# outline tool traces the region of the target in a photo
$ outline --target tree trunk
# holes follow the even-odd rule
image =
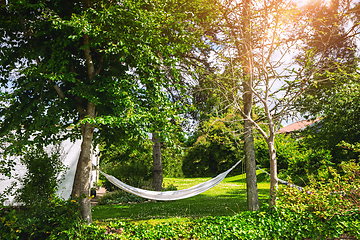
[[[274,144],[274,137],[271,137],[267,139],[267,143],[269,151],[270,163],[270,200],[269,204],[271,208],[272,207],[276,205],[277,193],[278,180],[277,175],[277,169],[276,150]]]
[[[244,71],[243,76],[244,78],[242,83],[243,85],[243,99],[245,119],[244,126],[244,144],[246,167],[247,196],[247,206],[249,211],[255,211],[259,210],[258,191],[257,187],[256,170],[256,164],[254,143],[253,132],[253,128],[252,124],[250,120],[252,116],[253,94],[251,88],[253,84],[252,56],[251,39],[250,16],[250,0],[245,0],[243,10],[243,30],[244,34],[243,55],[243,67]]]
[[[247,207],[249,211],[255,211],[259,210],[258,190],[257,188],[256,165],[254,142],[251,122],[247,121],[245,121],[244,126],[244,147],[245,151],[246,171],[247,196]]]
[[[77,166],[73,187],[72,194],[71,198],[75,198],[76,196],[80,196],[81,217],[87,222],[90,223],[92,222],[91,208],[90,199],[90,186],[92,167],[92,158],[91,160],[92,152],[92,144],[94,128],[91,124],[85,123],[82,127],[82,139],[81,150]],[[88,116],[95,117],[95,105],[89,101],[87,111]]]
[[[153,188],[157,191],[161,191],[162,189],[162,183],[163,179],[162,172],[162,167],[161,156],[162,158],[161,151],[161,143],[154,133],[153,135],[152,133],[153,149]]]
[[[90,198],[90,186],[92,167],[91,155],[92,149],[92,145],[94,128],[90,123],[86,123],[82,125],[82,141],[81,150],[77,166],[76,174],[73,186],[72,197],[78,196],[82,197],[80,199],[81,215],[84,220],[89,224],[93,221],[92,220]],[[89,80],[92,80],[96,74],[94,65],[91,54],[90,47],[90,42],[88,34],[84,34],[83,39],[84,50],[85,58]],[[81,105],[81,101],[78,108],[81,120],[85,117],[95,118],[95,114],[96,108],[95,104],[87,100],[87,108],[85,112]],[[83,0],[84,8],[86,11],[89,7],[89,0]]]

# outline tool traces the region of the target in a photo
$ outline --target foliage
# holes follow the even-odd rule
[[[211,118],[207,121],[203,123],[202,128],[193,139],[196,140],[187,150],[183,160],[182,170],[185,176],[190,177],[206,177],[213,176],[227,170],[238,161],[242,158],[243,154],[242,147],[242,141],[237,131],[242,128],[240,124],[232,124],[225,119],[232,116],[229,115],[228,116],[219,120],[215,118]],[[236,168],[231,174],[237,174],[241,173],[240,168]]]
[[[342,234],[346,232],[353,236],[360,237],[359,227],[360,225],[359,212],[355,211],[350,215],[339,215],[327,221],[324,221],[316,215],[310,212],[306,212],[299,214],[287,209],[275,210],[271,211],[267,207],[261,211],[251,212],[241,212],[234,216],[225,216],[207,217],[196,219],[190,219],[185,222],[168,222],[160,224],[154,224],[143,223],[137,224],[125,222],[112,222],[106,225],[107,232],[112,233],[120,239],[302,239],[306,238],[323,239],[338,237]]]
[[[74,228],[81,222],[80,217],[80,210],[78,202],[75,200],[69,200],[65,201],[53,195],[52,195],[47,202],[37,202],[31,207],[26,207],[19,210],[8,208],[2,208],[0,211],[0,238],[3,239],[68,239],[64,233],[69,229]]]
[[[186,152],[183,147],[183,143],[178,140],[174,140],[174,145],[167,144],[167,143],[163,144],[162,149],[162,160],[163,176],[166,177],[182,177],[184,176],[182,168],[183,158]]]
[[[354,214],[360,209],[360,165],[355,163],[353,160],[349,162],[344,162],[340,164],[342,171],[338,172],[333,168],[329,167],[323,175],[319,175],[316,181],[314,175],[310,185],[304,187],[303,192],[295,188],[283,187],[279,192],[279,208],[286,208],[301,214],[305,212],[310,212],[323,219],[332,219],[335,215]],[[330,177],[325,175],[332,175]]]
[[[104,151],[101,159],[100,166],[102,171],[110,175],[112,175],[118,179],[128,184],[133,186],[138,187],[142,185],[144,181],[148,181],[152,176],[151,168],[152,164],[151,149],[150,143],[145,142],[145,144],[141,145],[136,149],[129,149],[126,145],[108,148]],[[115,190],[117,188],[103,176],[101,175],[101,179],[103,179],[103,186],[109,191]]]
[[[318,58],[321,55],[325,56],[317,67],[323,71],[336,71],[337,63],[343,64],[347,69],[347,71],[355,71],[355,69],[357,58],[357,43],[354,39],[353,33],[357,31],[359,18],[358,17],[359,12],[358,1],[354,0],[340,1],[334,1],[330,4],[320,0],[315,0],[303,5],[301,14],[308,23],[310,27],[305,30],[302,28],[297,29],[296,34],[307,39],[306,43],[304,44],[303,53],[310,49],[316,49],[315,53]],[[343,84],[325,78],[318,82],[320,87],[316,90],[316,86],[307,90],[307,93],[316,91],[321,92],[323,88],[326,88],[332,85]],[[319,107],[318,104],[315,108]]]
[[[126,203],[137,203],[147,201],[146,199],[134,195],[122,190],[115,190],[117,191],[109,192],[105,193],[103,196],[99,197],[98,202],[98,204],[103,205],[113,204]]]
[[[82,138],[83,143],[79,161],[81,168],[76,175],[73,193],[87,192],[87,185],[77,182],[89,178],[89,173],[86,169],[91,167],[86,160],[91,150],[91,144],[101,141],[106,144],[111,144],[114,137],[133,139],[141,137],[145,138],[147,132],[154,132],[160,129],[170,135],[174,126],[168,119],[180,120],[180,114],[187,111],[188,106],[180,101],[173,102],[164,88],[174,88],[183,93],[179,80],[180,70],[177,66],[186,64],[183,57],[195,49],[206,49],[209,45],[200,37],[205,35],[203,27],[212,21],[213,13],[210,2],[201,0],[172,0],[164,2],[157,0],[145,1],[125,0],[120,3],[112,1],[59,1],[28,0],[22,1],[10,0],[0,4],[0,57],[0,75],[1,97],[0,112],[1,117],[0,136],[13,130],[21,132],[20,148],[31,142],[48,144],[60,138]],[[90,219],[90,202],[83,200],[82,204],[84,217]],[[163,141],[170,141],[171,137],[160,132]]]
[[[278,135],[275,141],[275,146],[277,153],[277,158],[279,170],[279,179],[288,179],[297,185],[302,186],[309,183],[311,176],[322,175],[326,179],[328,178],[322,174],[327,171],[329,166],[333,166],[331,152],[323,149],[307,149],[305,144],[303,143],[303,139],[295,139],[289,135]],[[268,149],[264,140],[258,137],[255,141],[256,157],[258,162],[262,168],[270,168]]]
[[[357,159],[360,154],[338,145],[343,141],[344,141],[350,144],[354,144],[360,140],[359,128],[360,104],[359,106],[360,87],[360,83],[353,82],[348,85],[344,85],[339,88],[332,89],[329,93],[331,96],[331,104],[322,106],[322,114],[325,116],[317,124],[318,128],[309,128],[302,134],[305,136],[304,141],[308,148],[317,149],[324,149],[329,150],[332,156],[332,162],[338,164],[342,161],[353,159]]]
[[[0,156],[0,174],[4,176],[5,177],[10,178],[12,175],[12,171],[13,171],[16,164],[15,159],[10,157],[8,146],[10,145],[10,143],[14,141],[14,134],[10,133],[1,137],[0,138],[0,151],[1,155]]]
[[[333,163],[338,164],[344,161],[356,158],[359,154],[347,150],[338,146],[341,141],[345,141],[351,144],[359,141],[359,105],[358,44],[353,33],[358,32],[359,10],[359,1],[348,0],[350,1],[334,1],[330,4],[323,1],[312,1],[306,6],[303,12],[311,26],[308,32],[302,34],[309,34],[309,39],[303,49],[316,49],[315,56],[326,56],[318,65],[318,73],[310,84],[306,86],[304,94],[301,95],[295,105],[296,110],[300,112],[302,116],[308,119],[320,116],[322,117],[321,121],[317,122],[317,127],[304,132],[307,147],[313,149],[324,149],[330,151]]]
[[[101,170],[108,174],[114,175],[115,176],[122,181],[128,183],[129,179],[142,179],[146,181],[152,178],[152,173],[151,168],[153,159],[152,158],[152,148],[153,142],[144,140],[140,140],[136,143],[129,141],[127,142],[117,141],[117,143],[107,147],[103,146],[101,148],[101,163],[100,161]],[[181,167],[183,151],[180,147],[183,144],[178,140],[173,140],[173,144],[167,143],[162,143],[161,152],[162,150],[162,158],[163,176],[170,177],[179,177],[183,175]],[[106,185],[106,189],[110,191],[114,189],[108,181],[104,178],[103,178]]]
[[[39,202],[48,201],[49,196],[52,196],[56,191],[62,176],[63,171],[66,169],[63,164],[61,156],[62,153],[59,145],[48,147],[48,154],[42,146],[30,147],[24,155],[20,159],[21,163],[25,165],[27,169],[24,177],[20,181],[20,186],[15,193],[16,195],[15,200],[24,204],[27,206],[31,206]]]
[[[1,21],[0,31],[5,37],[1,40],[4,47],[1,51],[1,83],[4,87],[11,85],[12,93],[3,92],[2,97],[10,104],[1,107],[1,113],[4,117],[1,131],[17,128],[20,124],[26,130],[46,136],[50,139],[50,135],[66,128],[72,123],[83,123],[87,121],[99,126],[99,133],[111,135],[115,132],[107,127],[115,127],[134,138],[140,133],[151,132],[162,124],[165,131],[173,127],[166,119],[177,118],[177,103],[171,101],[163,89],[168,88],[182,89],[177,84],[179,72],[175,66],[184,60],[183,56],[194,48],[206,48],[206,44],[198,37],[203,36],[203,29],[194,23],[206,22],[213,16],[208,2],[195,0],[188,4],[182,4],[182,1],[169,1],[165,4],[156,0],[150,2],[126,0],[119,5],[109,1],[91,3],[88,9],[82,5],[82,1],[69,2],[65,4],[61,2],[25,1],[21,2],[11,1],[6,5],[1,5]],[[84,51],[84,38],[89,36],[89,48],[95,70],[95,76],[89,76]],[[85,118],[84,112],[88,102],[93,102],[97,109],[97,118]],[[182,105],[182,109],[186,111],[186,105]],[[13,24],[14,21],[21,24]],[[25,134],[24,139],[29,136]]]
[[[7,140],[3,140],[5,139],[3,138],[0,139],[1,144],[0,149],[0,181],[6,179],[10,179],[8,178],[14,177],[15,168],[16,164],[15,158],[7,156],[7,155],[4,150],[6,147]],[[1,205],[7,200],[8,200],[7,196],[11,193],[12,189],[11,187],[6,187],[0,196],[0,205]]]
[[[303,155],[301,147],[298,142],[290,136],[279,134],[275,139],[276,156],[278,169],[280,171],[288,169],[290,162],[296,162],[296,160],[289,160],[292,159],[302,157],[299,155]],[[270,168],[270,164],[268,147],[266,141],[262,138],[255,138],[255,149],[257,162],[264,168]]]
[[[139,141],[135,146],[131,146],[130,142],[122,144],[119,142],[115,145],[101,149],[102,154],[100,164],[101,170],[108,174],[112,175],[126,183],[133,186],[141,186],[143,181],[149,181],[152,177],[152,147],[153,143],[150,141],[143,140],[145,141]],[[181,166],[183,150],[177,146],[182,145],[178,140],[174,140],[175,146],[168,143],[162,143],[162,157],[163,175],[167,177],[178,177],[183,175]],[[101,175],[101,179],[103,179],[105,188],[109,191],[115,190],[117,188],[105,178]]]
[[[291,179],[291,181],[298,185],[303,186],[310,182],[311,176],[322,175],[326,179],[328,178],[324,175],[329,167],[333,166],[331,161],[332,157],[328,150],[320,149],[315,150],[311,149],[307,150],[304,149],[300,154],[293,157],[289,159],[289,165],[288,169],[283,173]]]
[[[338,237],[344,233],[348,233],[352,236],[359,237],[360,220],[358,216],[359,212],[355,212],[351,215],[339,215],[327,221],[323,221],[317,216],[308,212],[301,214],[285,209],[274,211],[264,210],[253,212],[242,212],[234,216],[221,217],[221,216],[196,219],[190,219],[184,222],[169,222],[158,224],[141,223],[137,224],[126,222],[111,222],[106,224],[105,227],[93,224],[89,225],[79,224],[75,224],[70,228],[62,232],[55,238],[50,237],[41,239],[147,239],[302,239],[306,238],[323,239]]]
[[[237,121],[245,121],[245,150],[247,156],[254,155],[250,141],[252,141],[251,131],[253,127],[266,140],[270,159],[271,193],[271,205],[275,204],[276,197],[277,173],[276,149],[274,145],[276,134],[282,120],[292,114],[291,109],[294,102],[304,90],[304,85],[312,81],[313,76],[317,73],[318,62],[322,60],[322,50],[319,51],[319,55],[315,56],[316,50],[312,49],[305,51],[304,58],[293,60],[294,54],[303,48],[308,39],[306,35],[296,35],[298,28],[305,31],[312,26],[302,16],[300,7],[297,7],[295,1],[282,0],[270,1],[229,1],[223,3],[221,7],[222,16],[220,24],[221,39],[218,43],[220,46],[215,53],[223,67],[221,71],[216,72],[214,81],[220,90],[219,94],[223,104],[232,109],[238,114]],[[255,117],[252,113],[253,104],[263,108],[263,114]],[[255,161],[247,161],[249,174],[253,175],[250,169],[255,169]],[[249,194],[256,191],[250,189]],[[297,65],[296,61],[304,63]],[[326,42],[323,43],[326,49]],[[263,128],[264,123],[267,127]]]
[[[339,237],[342,233],[347,233],[352,236],[360,238],[360,215],[359,210],[344,212],[325,219],[321,214],[317,214],[309,209],[300,212],[294,211],[291,207],[291,202],[289,202],[290,208],[278,206],[277,210],[269,210],[268,205],[264,205],[261,211],[252,212],[240,211],[235,214],[231,211],[231,216],[215,216],[220,214],[218,213],[212,216],[197,218],[191,218],[190,212],[194,209],[189,209],[189,218],[180,222],[179,220],[154,224],[141,222],[127,222],[121,221],[103,222],[98,225],[94,224],[86,225],[81,222],[73,224],[63,224],[70,228],[54,230],[54,234],[58,230],[57,239],[172,239],[301,239],[308,238],[319,239],[334,238]],[[148,206],[148,208],[154,209],[154,213],[162,211],[158,205],[176,204],[181,201],[175,202],[168,202],[148,203],[125,205],[124,208],[113,208],[109,213],[108,218],[114,218],[117,212],[123,212],[128,206]],[[221,206],[225,199],[217,202],[214,198],[220,193],[216,190],[210,200],[196,197],[196,201],[203,207],[205,203],[214,201],[214,204]],[[350,170],[359,170],[359,165],[344,164],[344,171],[351,172]],[[235,185],[238,190],[238,185],[233,183],[239,181],[239,176],[226,179],[233,189]],[[180,206],[176,205],[179,212],[183,213],[185,208],[190,208],[190,201],[189,201]],[[10,214],[5,217],[10,225],[11,223],[10,219],[15,219]],[[4,240],[8,236],[6,232],[0,231]],[[220,191],[229,191],[228,187],[222,186]],[[14,228],[14,236],[19,236],[20,233],[15,233],[18,228]],[[104,206],[96,206],[95,209],[99,208]],[[97,210],[103,212],[103,208]],[[4,219],[4,215],[1,215],[1,219]],[[268,193],[268,191],[264,189],[264,192]],[[239,198],[235,200],[239,203]],[[270,186],[267,183],[266,188]],[[235,195],[239,197],[240,193]],[[351,173],[348,177],[352,177]],[[358,182],[355,186],[359,186]],[[140,211],[147,211],[143,209]]]

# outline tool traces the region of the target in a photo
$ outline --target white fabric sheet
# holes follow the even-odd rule
[[[64,177],[59,185],[57,192],[58,196],[64,199],[69,199],[71,193],[78,160],[80,153],[82,140],[80,139],[73,142],[69,140],[64,140],[61,144],[62,159],[64,164],[68,169],[63,173]],[[8,178],[0,174],[0,194],[9,199],[4,202],[5,205],[20,205],[14,201],[14,196],[3,193],[7,188],[11,186],[13,182],[19,182],[17,178],[23,178],[27,171],[26,166],[21,164],[19,156],[13,156],[10,158],[15,159],[16,164],[14,173],[13,171],[11,175],[18,175],[14,178]],[[91,158],[93,165],[98,166],[99,161],[97,156],[98,148],[93,150]],[[98,181],[98,175],[97,170],[92,170],[92,176],[91,187],[93,183]],[[49,145],[46,149],[47,152],[50,153],[52,148]],[[2,153],[0,148],[0,158]]]
[[[165,192],[157,191],[151,191],[133,187],[124,183],[112,176],[100,171],[108,180],[116,186],[123,190],[133,194],[147,199],[158,200],[163,200],[167,201],[174,200],[178,200],[188,198],[202,193],[210,189],[220,183],[227,175],[231,171],[242,161],[240,160],[232,167],[228,170],[220,174],[214,178],[206,182],[201,183],[192,187],[188,189],[173,191],[163,191]]]

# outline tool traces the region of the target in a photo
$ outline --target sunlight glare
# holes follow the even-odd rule
[[[324,0],[320,1],[323,2],[326,6],[330,6],[332,1],[333,0]],[[319,0],[306,0],[307,4],[309,4],[317,1]]]

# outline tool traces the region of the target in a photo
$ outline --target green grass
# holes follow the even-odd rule
[[[227,178],[217,186],[199,195],[186,199],[174,201],[148,202],[133,204],[109,205],[99,205],[92,208],[92,212],[93,220],[101,222],[106,222],[115,220],[132,221],[140,222],[143,221],[156,223],[166,221],[185,221],[189,218],[197,218],[207,216],[227,216],[247,210],[245,175],[243,174]],[[188,188],[202,182],[209,180],[211,178],[164,178],[165,185],[174,184],[179,190]],[[260,204],[268,200],[270,182],[258,182],[258,191]],[[263,173],[258,173],[258,180],[264,179]]]

